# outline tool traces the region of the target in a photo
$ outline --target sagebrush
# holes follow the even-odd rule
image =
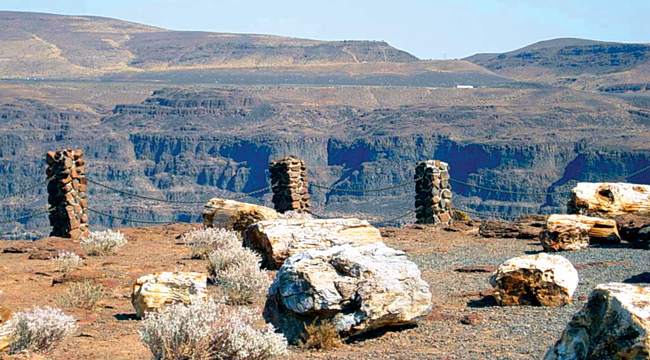
[[[306,349],[321,349],[325,350],[342,346],[342,340],[336,325],[331,320],[323,320],[321,321],[315,320],[310,324],[305,324],[304,327],[305,330],[299,343],[299,346]]]
[[[83,265],[84,261],[80,256],[72,252],[62,251],[52,260],[56,263],[57,271],[63,272],[65,273],[77,269]]]
[[[197,303],[187,306],[179,303],[171,305],[158,314],[152,313],[145,318],[139,331],[140,339],[150,351],[154,360],[265,360],[285,353],[287,345],[286,339],[282,335],[276,334],[273,327],[269,325],[263,328],[255,328],[253,324],[260,319],[251,310],[240,308],[233,309],[211,300],[206,302]]]
[[[57,304],[63,307],[73,307],[83,309],[93,309],[98,301],[102,300],[105,294],[102,284],[94,285],[90,281],[86,280],[86,281],[74,283],[65,293],[57,298]]]
[[[209,254],[215,251],[241,246],[241,242],[237,233],[235,232],[220,228],[202,228],[186,233],[182,238],[184,243],[191,248],[192,252],[191,257],[197,259],[203,259],[207,258]]]
[[[122,232],[109,230],[98,232],[91,232],[87,237],[82,239],[81,244],[83,248],[87,251],[89,255],[98,256],[112,255],[116,253],[119,248],[125,245],[128,242]]]
[[[261,298],[266,294],[271,281],[266,271],[260,269],[261,258],[256,253],[249,249],[238,246],[227,250],[214,251],[208,258],[207,268],[213,282],[218,285],[221,292],[229,304],[238,305],[253,303],[256,298]]]
[[[10,353],[17,353],[24,350],[32,351],[38,353],[49,353],[58,345],[73,334],[77,327],[75,318],[64,314],[61,310],[48,307],[43,308],[35,307],[30,310],[14,313],[9,323],[10,343]]]

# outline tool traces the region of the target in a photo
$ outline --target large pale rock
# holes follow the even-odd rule
[[[8,309],[0,306],[0,353],[9,349],[10,342],[9,341],[9,325],[8,323],[11,317],[12,312]]]
[[[285,334],[289,341],[295,343],[304,331],[304,324],[310,324],[317,320],[331,320],[342,335],[353,335],[386,326],[410,324],[415,323],[424,318],[432,309],[431,295],[428,284],[422,280],[418,267],[406,258],[405,253],[388,247],[382,243],[377,243],[358,247],[348,245],[338,246],[325,250],[313,250],[298,254],[287,259],[270,287],[264,312],[264,318]]]
[[[204,205],[202,220],[203,224],[210,227],[214,227],[225,228],[230,230],[243,231],[251,224],[259,221],[277,219],[280,215],[274,210],[267,207],[231,200],[219,198],[213,198]]]
[[[304,251],[314,249],[326,249],[334,246],[348,244],[355,246],[359,246],[382,241],[379,230],[364,220],[349,218],[347,219],[280,219],[272,221],[264,221],[253,224],[245,232],[243,238],[244,246],[251,248],[260,254],[263,259],[262,265],[271,269],[278,269],[287,258]]]
[[[494,296],[498,303],[505,306],[520,305],[560,306],[569,303],[577,287],[579,279],[577,271],[567,259],[558,255],[549,255],[544,253],[533,255],[527,255],[511,259],[500,265],[496,272],[489,280],[494,289]]]
[[[633,360],[644,360],[650,358],[650,289],[627,284],[612,283],[597,286],[592,292],[588,301],[580,312],[575,314],[560,338],[545,356],[545,360],[598,360],[602,359]]]
[[[207,283],[208,275],[204,273],[182,272],[162,272],[143,276],[137,279],[134,285],[131,300],[138,316],[142,318],[149,312],[154,312],[170,304],[175,303],[191,304],[196,301],[204,301],[208,298]]]
[[[568,209],[570,213],[583,214],[583,215],[594,214],[604,214],[610,216],[615,216],[625,214],[633,214],[646,216],[650,216],[650,185],[644,185],[625,183],[578,183],[572,191],[571,199],[568,204]]]
[[[587,248],[591,244],[616,244],[620,243],[621,239],[617,229],[616,221],[611,219],[603,219],[599,218],[573,214],[555,214],[548,217],[546,226],[546,230],[540,233],[540,240],[545,250],[550,251],[578,250]]]

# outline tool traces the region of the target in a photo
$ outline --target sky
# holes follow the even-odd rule
[[[0,10],[28,11],[75,15],[94,15],[116,18],[174,30],[194,30],[222,32],[269,34],[324,40],[383,40],[398,48],[409,52],[423,59],[447,59],[462,58],[476,53],[509,51],[543,40],[561,37],[570,37],[623,42],[650,43],[650,32],[647,27],[647,19],[650,12],[650,0],[540,0],[536,1],[490,0],[325,0],[318,1],[302,0],[33,0],[0,0]]]

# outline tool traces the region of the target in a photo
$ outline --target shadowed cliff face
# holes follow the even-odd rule
[[[527,213],[563,211],[568,195],[525,195],[516,193],[567,192],[578,181],[615,180],[620,176],[650,165],[650,151],[646,140],[648,122],[630,112],[633,108],[623,102],[601,97],[586,98],[566,90],[512,91],[504,95],[520,99],[515,104],[486,106],[431,104],[408,105],[377,109],[346,106],[317,106],[268,100],[264,92],[241,90],[190,90],[166,89],[155,92],[144,103],[119,105],[109,114],[104,115],[31,101],[19,101],[0,106],[0,113],[4,126],[0,136],[0,175],[7,179],[0,188],[1,196],[44,179],[44,153],[48,150],[70,147],[84,149],[87,164],[87,176],[115,187],[147,196],[172,200],[203,201],[215,196],[231,196],[235,192],[249,192],[268,186],[268,161],[289,155],[305,158],[313,183],[352,189],[387,187],[412,180],[416,160],[439,159],[450,164],[452,178],[468,184],[503,190],[498,192],[452,182],[457,207],[493,212],[509,218]],[[376,220],[390,218],[413,208],[413,187],[409,186],[366,196],[351,195],[312,188],[314,207],[323,215],[356,215]],[[92,185],[89,191],[89,207],[129,218],[159,221],[197,221],[202,205],[167,204],[125,197]],[[4,217],[15,217],[44,208],[46,197],[44,188],[5,202],[0,209]],[[44,217],[8,225],[3,231],[24,234],[29,229],[44,232],[50,229]],[[122,222],[95,215],[90,220],[91,225],[116,226]],[[270,204],[270,193],[262,193],[249,200]],[[650,182],[649,171],[628,180],[642,183]],[[452,95],[445,103],[452,104],[459,99]],[[490,97],[490,91],[474,95]]]

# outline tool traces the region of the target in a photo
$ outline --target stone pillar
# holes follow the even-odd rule
[[[304,161],[294,156],[290,156],[271,162],[269,167],[272,190],[274,194],[272,199],[275,208],[278,212],[283,213],[289,211],[306,212],[311,213],[311,197],[308,190],[308,178]]]
[[[60,151],[51,151],[46,154],[47,170],[47,176],[51,179],[48,184],[48,202],[50,206],[49,220],[53,229],[49,236],[54,236],[77,239],[88,235],[87,212],[86,208],[87,204],[86,196],[87,186],[87,181],[84,176],[85,170],[82,150],[65,149]]]
[[[421,224],[429,223],[433,224],[448,225],[452,224],[452,198],[451,187],[449,183],[449,164],[436,160],[429,160],[425,161],[417,162],[415,173],[415,188],[416,192],[415,199],[416,215],[417,219],[416,223]]]

